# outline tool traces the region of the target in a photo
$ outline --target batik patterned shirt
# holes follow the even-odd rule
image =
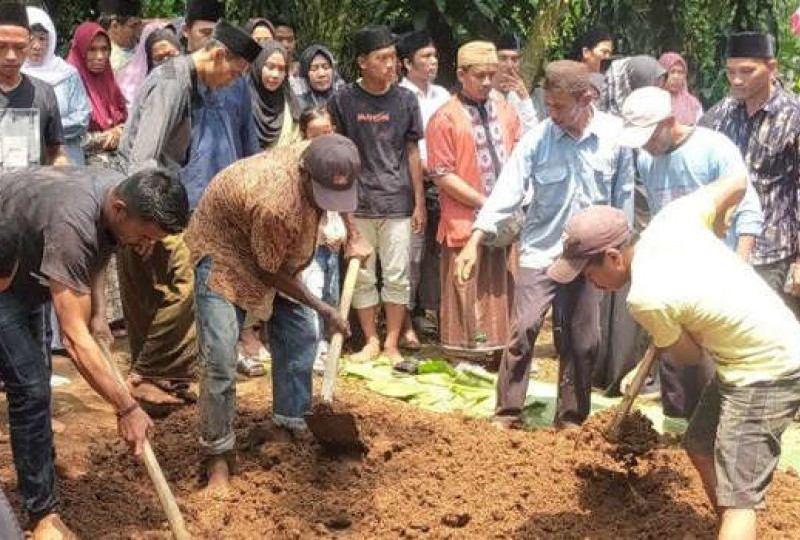
[[[263,319],[270,316],[275,289],[264,281],[264,273],[295,275],[308,265],[315,252],[317,233],[321,213],[313,204],[307,191],[303,186],[299,165],[302,152],[309,143],[302,142],[274,149],[237,162],[219,173],[210,184],[193,215],[185,236],[194,265],[207,255],[211,260],[210,288],[234,304]]]
[[[462,100],[462,105],[470,118],[476,149],[478,166],[479,166],[484,195],[488,196],[493,189],[502,168],[507,160],[507,156],[503,137],[504,133],[498,113],[496,101],[488,99],[483,105]]]
[[[703,116],[700,125],[722,132],[735,142],[741,151],[751,176],[751,180],[760,198],[764,216],[763,234],[757,239],[750,259],[754,265],[770,264],[798,255],[798,213],[800,178],[800,104],[789,94],[776,85],[772,95],[754,115],[748,116],[744,103],[732,98],[723,99]]]

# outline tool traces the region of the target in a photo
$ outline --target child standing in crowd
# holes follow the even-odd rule
[[[347,229],[339,213],[326,210],[320,222],[318,238],[318,245],[314,258],[304,272],[303,279],[308,289],[326,303],[334,306],[338,305],[340,285],[340,256],[342,248],[347,239]],[[330,134],[334,131],[330,115],[325,107],[312,107],[303,111],[300,117],[300,130],[304,139],[312,139],[321,135]],[[327,338],[330,329],[325,326],[323,318],[317,314],[316,325],[318,344],[314,370],[322,371],[329,344]]]

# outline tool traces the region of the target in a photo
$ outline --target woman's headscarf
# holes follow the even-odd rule
[[[57,41],[57,36],[55,28],[51,18],[42,10],[38,8],[29,6],[26,9],[29,21],[31,27],[36,24],[40,25],[47,31],[48,39],[47,49],[44,55],[41,65],[32,65],[30,62],[26,61],[22,68],[22,72],[26,74],[37,78],[43,80],[52,86],[55,86],[62,82],[75,72],[75,69],[55,54],[55,50]]]
[[[275,40],[266,43],[261,52],[253,64],[249,77],[252,105],[258,138],[262,148],[269,148],[276,142],[281,133],[284,120],[284,113],[288,103],[290,112],[295,120],[298,116],[298,111],[291,92],[288,79],[289,55],[285,48]],[[287,64],[287,75],[280,87],[274,91],[270,91],[265,88],[262,81],[262,71],[268,59],[278,51],[284,58]]]
[[[600,108],[610,113],[619,115],[625,100],[634,90],[648,86],[654,86],[659,83],[658,79],[667,73],[654,57],[646,55],[638,55],[618,59],[613,61],[606,73],[606,88],[604,97]]]
[[[694,125],[697,121],[698,117],[702,110],[702,106],[698,99],[689,92],[688,87],[687,80],[684,79],[682,88],[675,94],[671,94],[673,114],[678,122],[687,125]],[[680,63],[686,72],[688,78],[688,67],[686,62],[681,55],[675,52],[665,52],[659,59],[659,64],[668,72],[676,63]]]
[[[245,30],[248,35],[252,35],[253,31],[259,26],[266,26],[270,31],[274,39],[275,33],[275,28],[272,22],[265,18],[251,18],[245,26]]]
[[[125,67],[116,73],[115,79],[126,101],[128,108],[132,105],[136,92],[146,77],[148,72],[147,55],[145,49],[145,42],[149,35],[165,26],[164,22],[153,22],[146,25],[143,30],[132,57]]]
[[[123,123],[127,117],[126,101],[115,80],[111,65],[108,61],[103,71],[99,74],[91,73],[86,64],[86,55],[94,38],[99,35],[105,36],[110,41],[106,32],[101,26],[93,22],[84,22],[76,29],[68,56],[66,61],[77,69],[85,86],[92,107],[92,111],[89,131],[104,131]]]
[[[153,47],[159,42],[166,41],[175,46],[179,52],[181,48],[180,42],[173,30],[168,27],[164,27],[153,31],[151,34],[144,39],[144,48],[148,74],[155,66],[153,59]]]
[[[303,107],[324,105],[336,91],[346,84],[336,69],[336,62],[332,52],[325,46],[318,44],[313,44],[305,49],[300,56],[298,75],[303,80],[305,87],[300,96]],[[331,88],[324,92],[318,92],[312,88],[309,78],[309,74],[312,62],[317,55],[321,55],[327,58],[333,70]]]

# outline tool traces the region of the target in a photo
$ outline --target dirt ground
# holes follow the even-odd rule
[[[713,537],[715,522],[696,475],[680,449],[649,444],[624,471],[610,464],[591,424],[581,432],[504,432],[484,420],[425,412],[362,390],[356,383],[343,382],[338,401],[355,414],[370,452],[360,460],[325,456],[312,440],[247,447],[248,432],[269,417],[270,398],[268,377],[239,385],[240,402],[236,429],[242,449],[231,495],[225,500],[211,499],[202,492],[199,477],[201,455],[197,440],[197,409],[186,409],[158,423],[152,437],[155,451],[178,499],[191,533],[196,539],[417,538],[535,539],[676,538],[686,540]],[[143,466],[127,455],[115,434],[113,413],[80,381],[55,390],[55,415],[68,429],[56,436],[64,519],[85,539],[169,539],[165,519]],[[759,537],[769,539],[800,538],[800,479],[781,472],[775,476],[766,511],[760,514]],[[0,443],[0,482],[15,504],[19,504],[9,446]],[[56,372],[78,379],[66,360],[56,361]]]

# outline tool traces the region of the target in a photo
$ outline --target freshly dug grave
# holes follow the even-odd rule
[[[266,442],[241,451],[238,472],[227,500],[216,500],[203,493],[198,479],[201,456],[197,441],[197,409],[184,410],[159,423],[153,435],[154,446],[195,539],[364,538],[490,538],[517,539],[548,538],[661,538],[696,539],[713,537],[715,521],[695,474],[681,450],[674,448],[655,448],[639,455],[634,476],[606,469],[610,457],[580,438],[577,431],[507,432],[493,427],[485,420],[424,412],[345,383],[338,395],[342,406],[355,414],[369,451],[361,460],[325,457],[312,439],[292,443]],[[169,538],[164,518],[143,467],[125,454],[122,443],[112,441],[111,428],[86,440],[86,475],[61,482],[64,518],[84,538]],[[777,473],[767,510],[760,518],[760,538],[800,538],[800,481],[791,475]],[[266,379],[243,395],[235,428],[241,442],[268,417],[269,401]],[[8,449],[0,450],[0,478],[10,478]],[[13,482],[5,482],[6,491],[14,490]]]

